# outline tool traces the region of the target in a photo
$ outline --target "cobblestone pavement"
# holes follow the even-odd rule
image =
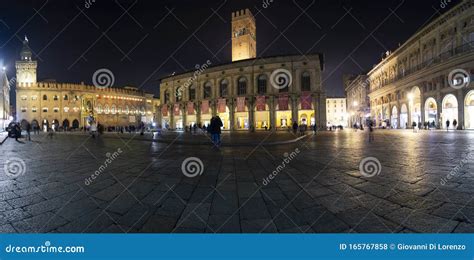
[[[474,164],[470,153],[474,147],[474,132],[427,132],[414,133],[402,130],[379,130],[375,132],[375,141],[369,144],[367,133],[345,130],[336,132],[323,132],[293,144],[259,147],[261,136],[255,139],[255,146],[225,147],[218,150],[208,145],[187,145],[159,143],[136,139],[134,135],[124,135],[117,138],[94,138],[78,135],[56,135],[52,140],[44,135],[33,136],[33,142],[17,143],[10,138],[0,148],[0,232],[298,232],[474,232]],[[183,175],[182,162],[189,157],[196,157],[203,161],[203,174],[193,177]],[[199,163],[183,170],[201,169]],[[359,166],[368,161],[367,167]]]

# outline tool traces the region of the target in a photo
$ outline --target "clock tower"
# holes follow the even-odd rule
[[[232,13],[232,61],[242,60],[256,58],[256,26],[255,19],[249,9],[237,11]]]
[[[16,61],[16,80],[17,84],[22,83],[37,83],[37,61],[32,61],[32,52],[29,46],[29,42],[26,36],[25,37],[22,49],[20,53],[20,60]]]

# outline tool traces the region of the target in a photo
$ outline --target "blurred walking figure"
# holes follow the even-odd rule
[[[373,133],[374,129],[373,130],[373,125],[372,120],[369,124],[369,143],[374,141],[374,137]]]
[[[97,124],[96,122],[92,122],[90,128],[90,133],[93,138],[95,138],[95,136],[97,133]]]
[[[446,130],[448,131],[450,124],[449,118],[446,122]]]
[[[457,121],[455,118],[453,121],[453,127],[455,131],[457,128],[456,129],[457,125]]]
[[[31,125],[28,121],[26,124],[26,129],[25,129],[27,133],[27,140],[30,141],[31,141]]]

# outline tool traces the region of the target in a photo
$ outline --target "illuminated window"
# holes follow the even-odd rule
[[[32,107],[32,112],[37,112],[37,108],[36,107]]]
[[[69,107],[64,107],[64,112],[67,113],[69,112]]]
[[[33,100],[37,100],[37,96],[35,95],[30,98]]]
[[[59,113],[59,108],[55,107],[54,109],[53,107],[53,112],[57,113],[58,111]]]
[[[78,112],[79,110],[79,108],[77,107],[75,107],[73,108],[74,112]]]
[[[48,108],[45,107],[41,110],[44,112],[48,112]]]
[[[26,95],[22,95],[21,98],[21,100],[27,100],[27,96]]]
[[[27,110],[27,108],[25,107],[21,107],[21,112],[26,112]]]

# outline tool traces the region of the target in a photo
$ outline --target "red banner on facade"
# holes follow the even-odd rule
[[[309,92],[303,92],[301,96],[301,109],[304,110],[308,110],[312,109],[311,103],[311,93]]]
[[[162,116],[167,117],[168,115],[168,109],[167,105],[163,105],[161,109],[162,112]]]
[[[288,96],[286,95],[282,95],[278,97],[278,110],[288,110]]]
[[[192,115],[196,114],[194,112],[194,104],[193,102],[189,102],[188,101],[187,106],[188,115]]]
[[[226,111],[226,99],[218,99],[218,112],[221,113],[225,113]]]
[[[264,111],[265,109],[265,104],[266,106],[265,100],[265,96],[257,96],[256,101],[256,110],[259,111]]]
[[[178,104],[174,104],[174,114],[175,116],[179,116],[180,114],[180,105]]]
[[[245,112],[245,97],[237,97],[237,112]]]
[[[209,114],[209,100],[203,100],[201,106],[201,114]]]

